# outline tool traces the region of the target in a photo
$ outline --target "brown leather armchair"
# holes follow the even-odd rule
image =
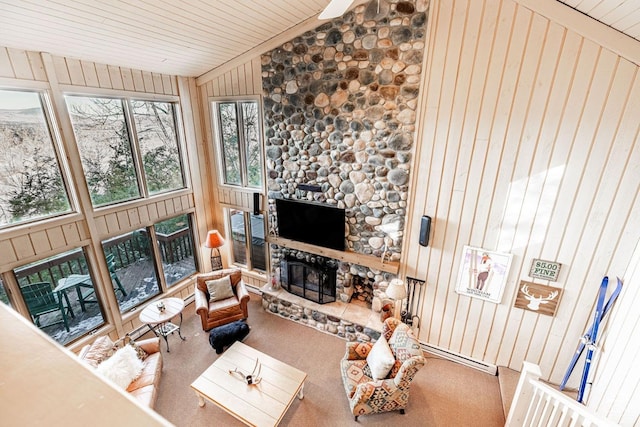
[[[231,268],[232,269],[224,269],[198,275],[196,279],[195,288],[195,301],[196,313],[200,316],[203,330],[207,331],[215,327],[243,319],[248,318],[248,304],[250,297],[242,279],[242,274],[240,270]],[[211,302],[206,283],[207,280],[219,279],[227,275],[230,276],[231,285],[234,292],[234,296],[222,300]]]

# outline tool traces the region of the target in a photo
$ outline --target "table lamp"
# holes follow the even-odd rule
[[[211,259],[212,271],[216,270],[220,270],[223,268],[221,255],[218,248],[224,245],[225,241],[217,230],[212,230],[208,232],[206,240],[204,246],[211,249]]]
[[[407,292],[405,288],[404,284],[402,280],[397,278],[391,280],[385,292],[388,297],[394,300],[394,317],[401,320],[401,312],[402,300],[407,297]]]

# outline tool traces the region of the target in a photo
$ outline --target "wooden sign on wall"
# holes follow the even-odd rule
[[[514,306],[523,309],[550,316],[554,316],[559,302],[562,291],[561,289],[525,281],[520,281],[517,297]]]
[[[553,281],[557,281],[560,270],[562,264],[552,261],[547,261],[539,259],[533,259],[529,275],[534,278],[538,278]]]

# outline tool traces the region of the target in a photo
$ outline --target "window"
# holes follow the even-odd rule
[[[10,90],[0,90],[0,226],[37,219],[63,213],[70,212],[71,208],[52,134],[46,110],[43,106],[43,95],[37,92]]]
[[[176,129],[174,104],[166,102],[75,96],[65,96],[93,205],[99,207],[185,187]],[[128,117],[133,117],[133,124]]]
[[[135,121],[137,136],[140,147],[148,191],[151,195],[172,190],[184,188],[184,181],[180,158],[178,139],[176,133],[174,105],[167,102],[133,101],[133,116]]]
[[[5,289],[4,284],[2,278],[0,278],[0,302],[1,302],[7,305],[11,306],[11,304]]]
[[[17,268],[13,271],[19,286],[20,292],[28,309],[34,324],[58,342],[63,345],[88,333],[94,329],[104,324],[104,316],[93,286],[93,281],[83,249],[76,249]]]
[[[151,244],[150,231],[143,228],[102,242],[105,257],[121,312],[125,312],[160,294],[160,287]]]
[[[155,224],[154,227],[162,261],[162,267],[166,283],[170,286],[189,276],[197,271],[194,255],[194,249],[193,234],[190,216],[184,214]]]
[[[264,216],[238,210],[228,209],[231,231],[232,247],[234,262],[246,266],[251,269],[266,271],[266,256]]]
[[[257,101],[222,101],[213,103],[213,108],[218,119],[214,121],[222,160],[222,180],[225,184],[253,188],[262,188],[262,162],[260,132],[260,119]]]
[[[189,215],[183,214],[154,224],[153,229],[143,228],[103,241],[102,245],[114,290],[121,312],[125,312],[144,303],[162,292],[163,288],[160,278],[163,277],[167,287],[173,285],[196,272],[197,268],[194,253],[194,245],[192,221]],[[159,251],[162,264],[157,268],[155,261],[155,255]],[[151,232],[155,232],[155,239],[157,243],[157,250],[153,247]]]

